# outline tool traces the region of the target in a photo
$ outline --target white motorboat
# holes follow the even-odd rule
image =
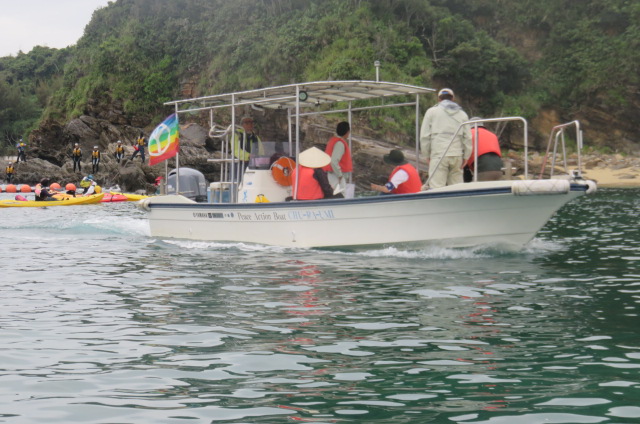
[[[580,159],[576,170],[566,170],[566,174],[545,179],[529,178],[527,164],[521,179],[463,183],[412,194],[360,196],[350,198],[307,201],[286,201],[292,194],[290,185],[283,183],[276,172],[282,163],[273,161],[273,153],[295,157],[300,151],[300,118],[319,113],[347,112],[349,121],[355,111],[384,107],[415,107],[416,147],[419,139],[419,96],[432,93],[432,89],[403,84],[375,81],[330,81],[295,84],[170,102],[178,114],[207,110],[211,111],[211,135],[223,139],[221,156],[213,161],[220,163],[220,180],[212,183],[208,203],[198,203],[180,195],[157,196],[141,200],[140,207],[148,212],[151,235],[156,237],[229,242],[241,242],[290,247],[313,248],[344,248],[348,249],[393,246],[414,248],[429,245],[456,247],[487,245],[519,248],[528,243],[545,224],[562,206],[584,194],[596,191],[595,183],[581,179]],[[290,125],[288,149],[266,147],[260,156],[252,156],[240,182],[233,180],[245,166],[230,154],[230,140],[236,120],[235,108],[243,105],[287,110]],[[578,121],[555,127],[549,140],[555,161],[558,146],[564,147],[564,131],[575,129],[578,148],[583,144]],[[230,107],[232,123],[228,128],[218,128],[213,122],[213,110]],[[483,121],[520,121],[524,128],[523,145],[527,155],[527,125],[522,117],[487,119]],[[373,99],[382,99],[381,105],[372,105]],[[360,100],[368,100],[366,106],[359,106]],[[338,111],[327,106],[341,106]],[[294,167],[294,161],[283,166]],[[399,99],[395,104],[389,99]]]

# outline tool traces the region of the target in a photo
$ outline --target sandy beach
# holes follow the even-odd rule
[[[584,178],[593,180],[597,183],[599,187],[640,187],[640,158],[628,156],[618,155],[603,155],[595,156],[587,155],[583,160],[583,174]]]

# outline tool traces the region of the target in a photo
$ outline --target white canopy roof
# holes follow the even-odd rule
[[[295,108],[297,98],[301,108],[305,108],[338,102],[344,102],[393,96],[427,94],[435,92],[434,89],[398,83],[371,81],[320,81],[271,87],[260,89],[173,101],[165,103],[165,105],[175,105],[180,112],[194,111],[252,104],[266,108],[277,109]]]

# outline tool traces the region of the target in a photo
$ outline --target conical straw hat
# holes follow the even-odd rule
[[[326,153],[316,147],[312,147],[304,151],[299,154],[299,161],[300,165],[310,168],[319,168],[323,167],[327,165],[331,162],[331,157]]]

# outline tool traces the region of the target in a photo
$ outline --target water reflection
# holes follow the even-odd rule
[[[0,224],[8,236],[1,258],[7,278],[0,283],[0,329],[5,348],[0,352],[0,412],[6,422],[183,422],[188,419],[200,422],[474,422],[633,422],[640,414],[632,399],[640,386],[640,346],[637,341],[638,288],[640,281],[637,217],[638,199],[614,190],[569,208],[556,216],[527,250],[517,253],[482,249],[401,251],[386,249],[357,253],[268,248],[257,246],[151,239],[142,214],[126,205],[89,214],[79,211],[11,215],[12,224]],[[36,255],[33,263],[22,262],[25,252]]]

